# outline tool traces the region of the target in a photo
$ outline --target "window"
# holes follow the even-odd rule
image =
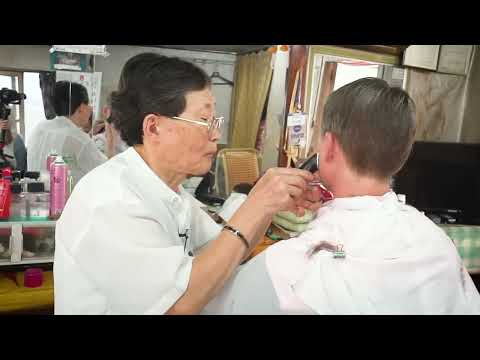
[[[306,151],[311,150],[312,141],[318,137],[317,135],[319,130],[324,107],[328,96],[334,91],[345,85],[362,78],[369,77],[379,78],[383,79],[392,86],[400,87],[404,87],[404,80],[405,76],[404,69],[390,64],[337,56],[318,54],[314,54],[311,73],[312,73],[310,93],[309,108],[309,125],[307,128],[307,142]]]
[[[20,92],[23,92],[23,77],[21,72],[4,71],[0,71],[0,88],[6,88]],[[9,119],[12,123],[12,129],[16,130],[17,133],[21,133],[21,129],[23,110],[23,105],[10,105],[11,113]]]
[[[12,129],[22,136],[26,144],[29,135],[38,122],[46,119],[44,111],[43,103],[38,72],[0,71],[0,88],[8,88],[26,94],[26,99],[19,105],[10,105],[11,111],[9,119],[12,123]]]
[[[24,72],[24,92],[27,97],[24,103],[24,107],[25,111],[24,116],[24,130],[22,133],[26,143],[29,135],[38,123],[46,119],[40,85],[39,73],[33,72]]]
[[[380,65],[366,62],[362,61],[343,61],[337,63],[337,67],[335,77],[335,81],[334,85],[333,90],[334,91],[345,85],[357,80],[368,77],[378,77],[379,69]]]

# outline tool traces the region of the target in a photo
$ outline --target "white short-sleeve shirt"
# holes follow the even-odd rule
[[[93,169],[107,160],[107,157],[98,150],[94,142],[83,130],[79,128],[69,119],[63,116],[59,116],[51,120],[45,120],[39,123],[28,137],[27,150],[27,166],[30,171],[46,171],[46,161],[49,154],[53,151],[60,155],[71,158],[69,165],[75,184],[86,174]]]
[[[75,188],[56,226],[56,248],[54,266],[55,314],[164,314],[185,292],[189,281],[193,257],[198,250],[219,234],[221,228],[201,209],[199,203],[181,187],[177,193],[167,186],[148,166],[132,146],[124,152],[114,157],[85,176]]]

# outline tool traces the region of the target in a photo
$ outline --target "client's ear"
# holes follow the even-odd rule
[[[324,161],[329,162],[333,161],[336,157],[338,152],[338,143],[335,136],[330,132],[326,132],[324,135],[320,145],[321,149],[320,154],[322,154]]]

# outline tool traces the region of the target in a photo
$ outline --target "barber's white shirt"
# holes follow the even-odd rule
[[[63,156],[70,158],[69,165],[75,184],[86,174],[93,169],[107,160],[107,157],[98,150],[93,141],[83,130],[79,128],[69,119],[63,116],[59,116],[51,120],[46,120],[39,123],[28,138],[27,151],[27,163],[29,171],[46,171],[46,160],[48,155],[53,151]]]
[[[219,234],[221,228],[200,208],[200,203],[181,187],[177,193],[172,190],[153,172],[131,146],[124,152],[114,157],[88,174],[79,182],[69,199],[63,213],[56,226],[56,246],[54,266],[55,314],[164,314],[185,292],[189,281],[193,257],[199,249]],[[181,235],[187,233],[187,242]]]
[[[215,299],[210,302],[204,310],[204,314],[480,314],[480,296],[464,266],[452,241],[440,228],[413,207],[402,204],[392,191],[380,197],[367,196],[335,199],[320,209],[317,218],[310,225],[309,229],[298,237],[275,244],[243,266]],[[344,245],[345,259],[333,258],[333,253],[325,250],[313,251],[323,241]]]

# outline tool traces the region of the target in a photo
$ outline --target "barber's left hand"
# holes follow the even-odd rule
[[[316,212],[323,204],[321,191],[318,186],[312,186],[304,192],[301,198],[296,201],[297,208],[296,215],[300,216],[304,216],[304,209],[308,209],[314,212]]]

